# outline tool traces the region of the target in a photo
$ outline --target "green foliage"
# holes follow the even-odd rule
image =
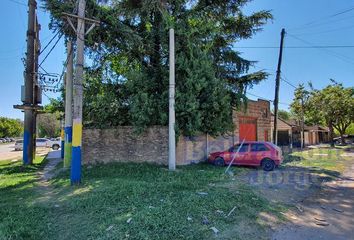
[[[329,85],[320,91],[312,88],[309,92],[301,84],[295,92],[295,97],[291,105],[291,109],[294,114],[299,117],[302,113],[302,106],[307,124],[323,124],[329,127],[331,135],[334,132],[333,129],[337,130],[340,135],[345,134],[348,128],[354,121],[354,88],[346,88],[341,84],[337,83],[333,80],[333,84]]]
[[[0,136],[1,138],[6,137],[18,137],[22,135],[23,131],[23,124],[20,120],[16,119],[13,119],[4,117],[0,117]]]
[[[342,84],[334,83],[321,90],[313,90],[312,95],[313,108],[318,110],[317,114],[321,115],[325,121],[327,125],[333,126],[341,135],[345,134],[346,130],[354,120],[354,88],[345,88]]]
[[[39,114],[37,117],[37,118],[38,137],[56,137],[60,136],[60,124],[58,112],[57,114],[51,113],[47,113],[45,114]]]
[[[88,36],[86,43],[87,52],[94,62],[93,66],[86,71],[85,88],[84,122],[86,126],[99,127],[108,127],[120,125],[134,125],[139,132],[152,125],[168,125],[168,29],[175,27],[176,38],[176,129],[179,134],[192,135],[202,131],[214,135],[226,133],[232,129],[231,118],[232,110],[240,107],[246,100],[245,91],[269,75],[264,72],[247,73],[256,62],[243,59],[233,47],[241,39],[251,38],[273,16],[267,11],[260,11],[247,16],[242,13],[242,9],[250,0],[207,1],[201,0],[193,2],[182,0],[170,2],[140,0],[136,1],[125,0],[121,1],[115,0],[105,4],[91,0],[87,2],[87,17],[99,19],[103,23]],[[64,3],[60,0],[50,0],[45,2],[45,8],[51,12],[51,27],[64,33],[66,37],[74,37],[73,31],[65,26],[61,15],[62,11],[71,12],[76,8],[70,1]]]
[[[289,111],[283,110],[278,110],[278,114],[279,118],[283,119],[284,120],[289,120],[291,117],[291,113],[287,112]]]

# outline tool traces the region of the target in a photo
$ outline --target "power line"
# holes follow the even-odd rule
[[[296,89],[298,88],[294,85],[288,80],[287,79],[285,76],[282,76],[281,79],[283,81],[289,85],[290,86]]]
[[[24,3],[19,1],[13,0],[7,0],[9,1],[20,5],[28,7],[26,6],[28,5]]]
[[[272,100],[265,98],[261,96],[256,95],[252,93],[246,92],[246,95],[248,95],[259,98],[260,99],[266,100],[270,102],[274,102],[274,100]],[[290,104],[281,102],[277,102],[280,104],[290,106]]]
[[[293,30],[300,29],[309,28],[315,24],[324,20],[326,20],[331,19],[340,15],[342,15],[349,12],[354,10],[354,7],[350,7],[350,8],[342,10],[338,12],[327,16],[320,19],[311,21],[298,27],[292,28],[289,30]]]
[[[57,40],[50,50],[44,58],[39,65],[40,66],[41,66],[53,50],[56,46],[60,40],[63,35],[64,34],[60,34],[59,38]]]
[[[58,35],[61,33],[58,31],[46,45],[40,52],[39,55],[41,55],[51,43],[57,36]]]
[[[336,57],[347,63],[354,64],[354,59],[353,59],[349,57],[338,53],[324,48],[317,48],[317,49],[325,51],[326,53]],[[289,36],[295,39],[313,47],[313,44],[310,42],[300,38],[298,36],[288,33]]]
[[[318,46],[315,45],[311,46],[284,46],[284,48],[293,49],[313,49],[318,48],[322,49],[331,48],[354,48],[354,45],[330,45]],[[233,47],[236,48],[246,48],[253,49],[251,48],[259,49],[263,49],[261,48],[268,49],[279,49],[279,45],[278,47],[274,46],[242,46],[238,47]]]

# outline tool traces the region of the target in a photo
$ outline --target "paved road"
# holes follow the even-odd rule
[[[9,160],[18,159],[22,158],[22,151],[15,151],[14,148],[14,143],[9,143],[11,144],[0,144],[0,161],[3,160]],[[49,152],[51,150],[48,148],[38,148],[37,150],[37,154],[45,154]]]

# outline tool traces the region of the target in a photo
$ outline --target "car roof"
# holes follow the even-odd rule
[[[247,144],[256,143],[264,143],[262,144],[266,143],[270,144],[272,142],[260,141],[246,141],[243,143],[249,143]],[[235,143],[237,144],[241,144],[243,142],[237,142],[239,143]]]

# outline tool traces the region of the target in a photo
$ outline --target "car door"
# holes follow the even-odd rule
[[[231,156],[231,158],[233,158],[235,157],[234,163],[233,164],[239,165],[243,165],[247,160],[249,152],[249,144],[244,142],[238,152],[238,148],[239,148],[241,144],[238,144],[233,147],[233,152]]]
[[[257,166],[260,165],[261,160],[270,155],[269,154],[270,149],[263,143],[253,143],[252,145],[251,143],[250,154],[249,165],[253,165]]]

